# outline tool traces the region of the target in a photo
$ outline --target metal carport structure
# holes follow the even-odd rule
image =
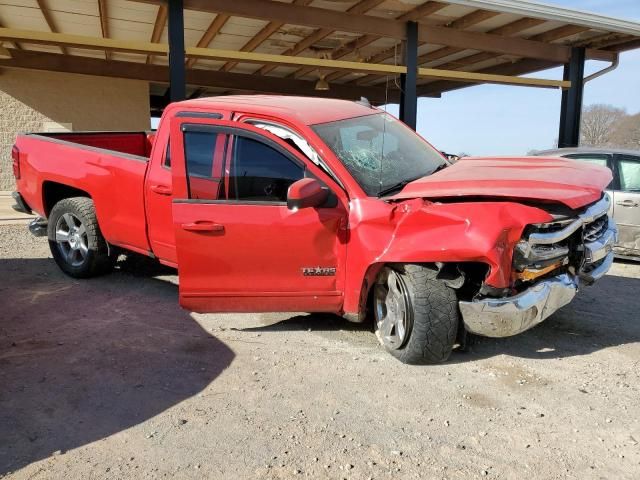
[[[24,0],[0,5],[0,39],[4,44],[0,66],[147,80],[153,85],[152,108],[161,109],[169,100],[241,92],[257,92],[337,97],[356,99],[363,95],[375,103],[399,102],[402,120],[415,128],[418,96],[439,96],[448,91],[482,83],[491,83],[563,89],[559,142],[561,146],[578,145],[585,60],[594,59],[617,65],[619,52],[640,47],[640,24],[633,22],[522,0],[454,0],[434,1],[412,0],[157,0]],[[555,66],[564,66],[564,80],[522,77]],[[161,86],[169,84],[166,94]]]

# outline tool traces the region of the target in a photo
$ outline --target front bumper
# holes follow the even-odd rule
[[[465,327],[470,333],[490,337],[508,337],[525,331],[540,323],[560,308],[571,302],[578,290],[578,278],[569,274],[563,274],[558,276],[545,280],[514,296],[501,298],[488,298],[472,301],[460,301],[459,305]]]
[[[612,266],[614,258],[613,247],[617,241],[618,231],[614,222],[608,218],[606,223],[594,238],[584,236],[583,251],[583,262],[576,274],[566,273],[540,281],[515,296],[500,298],[486,298],[470,301],[459,301],[460,309],[465,327],[471,333],[489,337],[507,337],[523,332],[540,323],[556,311],[569,303],[577,293],[580,281],[590,284],[603,277]],[[580,217],[562,230],[551,233],[541,233],[531,234],[528,241],[533,245],[550,245],[563,240],[606,214],[609,207],[609,197],[604,197],[601,201],[588,208]]]

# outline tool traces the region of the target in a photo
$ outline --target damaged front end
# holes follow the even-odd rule
[[[602,199],[586,208],[576,216],[556,216],[552,222],[530,225],[524,232],[513,253],[512,287],[506,296],[497,297],[500,292],[484,284],[478,296],[469,301],[460,301],[460,309],[466,329],[472,333],[489,337],[505,337],[514,335],[529,329],[543,321],[560,308],[568,304],[577,293],[580,281],[589,285],[603,276],[610,268],[614,259],[613,248],[617,238],[617,229],[615,224],[608,216],[610,200],[607,194]]]

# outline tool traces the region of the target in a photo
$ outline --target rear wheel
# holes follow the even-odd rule
[[[48,226],[48,235],[50,247],[54,260],[63,271],[72,277],[85,278],[101,275],[110,272],[115,262],[115,255],[109,255],[109,249],[107,243],[101,233],[97,221],[93,202],[90,198],[82,197],[76,197],[61,200],[54,206],[49,217]]]
[[[387,351],[404,363],[413,364],[428,364],[439,363],[447,360],[454,346],[459,319],[456,291],[435,278],[437,272],[421,265],[410,264],[384,268],[376,281],[373,295],[376,335]]]

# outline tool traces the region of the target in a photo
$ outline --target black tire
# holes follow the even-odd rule
[[[380,316],[374,303],[376,334],[387,351],[402,362],[408,364],[434,364],[446,361],[449,357],[454,346],[459,323],[458,302],[455,290],[436,279],[437,272],[423,265],[406,264],[389,267],[397,273],[406,292],[407,310],[411,315],[403,342],[400,347],[391,348],[386,344],[379,330],[380,325],[378,320]]]
[[[52,208],[48,221],[48,235],[51,252],[55,261],[62,271],[74,278],[90,278],[108,273],[112,270],[116,260],[115,253],[110,256],[108,245],[101,232],[98,224],[92,199],[85,197],[75,197],[61,200]],[[56,241],[57,236],[56,229],[60,226],[62,230],[69,229],[67,218],[74,222],[84,247],[81,252],[77,252],[71,259],[65,252],[71,250],[69,241]],[[63,238],[60,234],[57,238]]]

